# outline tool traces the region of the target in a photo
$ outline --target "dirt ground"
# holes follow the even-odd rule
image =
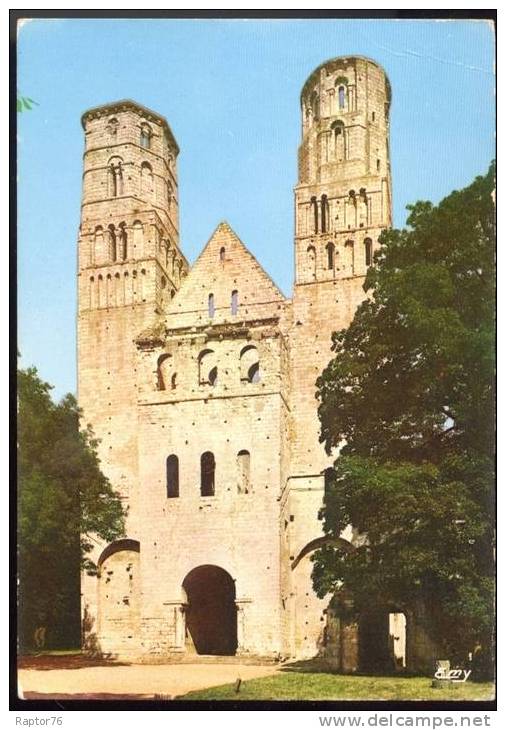
[[[97,660],[90,660],[79,655],[59,656],[21,657],[18,663],[18,695],[25,699],[147,699],[172,699],[192,691],[235,682],[239,677],[243,680],[273,675],[279,671],[279,667],[272,665],[228,664],[222,663],[153,665],[120,664]]]

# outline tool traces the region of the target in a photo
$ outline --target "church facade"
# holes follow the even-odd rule
[[[99,567],[97,576],[82,575],[84,646],[115,656],[153,662],[207,655],[305,659],[321,656],[345,672],[363,668],[360,625],[342,622],[312,589],[310,556],[324,541],[318,514],[324,495],[324,471],[332,462],[320,443],[315,381],[331,357],[331,333],[348,325],[364,295],[363,284],[382,230],[392,225],[389,147],[390,85],[381,66],[363,57],[340,57],[321,64],[308,78],[301,92],[302,138],[298,154],[298,179],[295,189],[295,279],[292,297],[287,299],[227,223],[220,223],[192,267],[186,259],[179,242],[177,160],[179,147],[165,118],[130,100],[92,108],[81,117],[85,135],[82,212],[78,248],[78,400],[97,437],[102,468],[122,497],[127,510],[127,537],[109,545],[97,544],[93,556]],[[417,634],[407,631],[404,613],[381,616],[381,641],[400,668],[417,655]],[[351,528],[341,539],[352,550],[354,538]]]

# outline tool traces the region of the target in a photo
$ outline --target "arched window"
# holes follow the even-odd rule
[[[166,390],[169,382],[171,366],[171,356],[167,353],[160,355],[157,361],[157,389],[161,391]]]
[[[313,279],[316,278],[316,250],[314,246],[310,245],[307,249],[308,259],[309,271]]]
[[[358,219],[359,227],[367,227],[368,223],[369,215],[369,203],[366,190],[365,188],[361,188],[359,192],[358,201],[358,206],[357,210],[358,214]]]
[[[119,253],[121,260],[126,261],[128,256],[128,245],[126,225],[123,221],[119,226]]]
[[[261,377],[259,365],[259,356],[257,348],[253,345],[247,345],[240,351],[240,378],[242,382],[256,383],[260,381]]]
[[[323,194],[321,197],[321,232],[323,233],[327,232],[328,221],[329,215],[328,217],[329,208],[327,195]]]
[[[108,167],[108,197],[117,197],[123,195],[123,180],[122,159],[119,157],[114,157],[109,160]]]
[[[226,252],[225,247],[221,247],[219,255],[220,257],[220,262],[222,262],[222,264],[225,260],[225,256]]]
[[[334,269],[335,261],[335,248],[334,243],[330,242],[326,244],[327,260],[327,267],[330,271]]]
[[[239,494],[247,494],[250,490],[250,453],[246,450],[240,450],[237,455],[237,489]]]
[[[344,261],[345,270],[352,274],[355,273],[355,261],[354,240],[348,239],[345,243],[344,253],[345,257],[345,263]]]
[[[177,455],[171,454],[166,461],[166,486],[167,498],[172,498],[179,497],[179,464]]]
[[[346,145],[345,128],[344,124],[340,119],[332,124],[333,135],[334,145],[334,156],[336,160],[341,161],[346,159]]]
[[[213,319],[215,312],[214,295],[215,294],[211,293],[208,296],[208,314],[209,318]]]
[[[218,371],[216,359],[216,354],[211,349],[205,349],[200,353],[198,358],[199,372],[199,384],[204,385],[210,385],[214,386],[217,384],[218,376]]]
[[[153,190],[153,174],[151,165],[145,161],[141,165],[141,183],[140,187],[141,193],[151,193]]]
[[[318,207],[317,200],[315,196],[312,196],[310,201],[312,209],[313,209],[314,225],[314,233],[318,233]]]
[[[231,296],[231,314],[233,315],[237,315],[238,311],[238,290],[233,290]]]
[[[348,228],[353,228],[358,227],[357,206],[357,196],[354,189],[349,190],[349,196],[345,203],[345,217]]]
[[[369,237],[364,240],[365,254],[365,264],[367,267],[372,265],[372,241]]]
[[[117,262],[117,243],[115,229],[114,225],[110,224],[108,227],[109,245],[109,260],[113,262]]]
[[[141,125],[140,138],[140,146],[146,149],[150,149],[151,139],[151,128],[146,124]]]
[[[171,377],[171,389],[174,390],[176,389],[177,385],[177,373],[173,373]]]
[[[167,203],[169,211],[171,210],[172,201],[173,195],[173,188],[170,182],[168,180],[167,185]]]
[[[345,109],[346,99],[346,90],[345,86],[341,85],[338,88],[338,103],[339,109],[343,110]]]
[[[212,452],[206,451],[201,456],[201,496],[214,496],[215,492],[215,459]]]

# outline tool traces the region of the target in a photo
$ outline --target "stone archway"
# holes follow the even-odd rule
[[[214,565],[202,565],[189,572],[182,583],[187,598],[186,619],[186,630],[193,643],[198,654],[213,655],[235,655],[238,643],[237,638],[237,616],[235,583],[231,576],[223,569]]]
[[[97,624],[94,628],[96,632],[94,640],[91,636],[91,630],[86,629],[85,643],[90,647],[93,642],[105,653],[119,654],[135,651],[140,633],[141,596],[140,591],[140,543],[136,540],[126,538],[117,540],[105,547],[97,562],[98,570],[97,574],[98,588]]]

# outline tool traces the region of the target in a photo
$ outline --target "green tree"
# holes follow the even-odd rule
[[[35,628],[45,626],[47,630],[47,645],[62,646],[79,643],[80,568],[92,572],[96,568],[88,556],[94,542],[98,537],[108,542],[124,534],[124,517],[121,501],[100,469],[95,440],[90,427],[79,430],[80,411],[73,395],[67,395],[56,405],[50,397],[51,386],[40,379],[35,368],[18,371],[18,573],[19,631],[20,649],[32,647]]]
[[[495,306],[495,214],[494,199],[495,169],[493,164],[485,177],[478,177],[469,187],[451,194],[435,207],[427,201],[411,206],[406,229],[385,231],[380,237],[381,247],[363,285],[368,294],[348,329],[333,334],[334,357],[317,381],[322,440],[328,453],[341,446],[340,453],[328,475],[322,516],[325,534],[334,539],[351,523],[366,539],[352,552],[342,552],[331,541],[314,555],[313,582],[320,597],[329,592],[350,597],[358,613],[373,605],[408,609],[425,605],[433,638],[449,657],[460,658],[479,645],[484,656],[490,653],[494,620],[494,590]]]

